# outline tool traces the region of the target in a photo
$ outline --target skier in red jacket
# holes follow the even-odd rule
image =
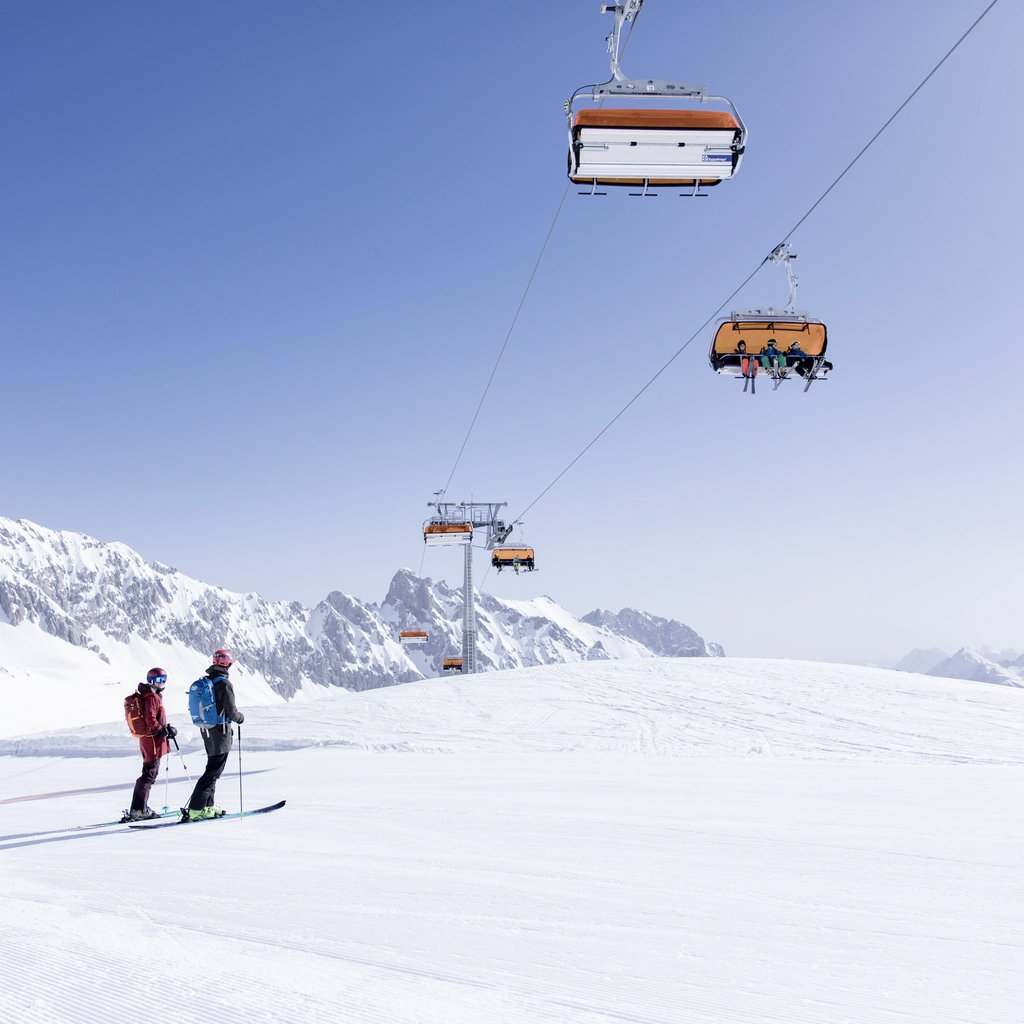
[[[140,749],[143,760],[142,772],[135,784],[130,811],[126,811],[120,821],[131,822],[160,817],[148,805],[150,792],[158,777],[161,758],[170,753],[170,740],[178,731],[167,723],[166,714],[161,695],[167,682],[167,673],[163,668],[153,667],[147,674],[146,682],[138,684],[138,692],[141,697],[144,722],[144,734],[138,736]]]

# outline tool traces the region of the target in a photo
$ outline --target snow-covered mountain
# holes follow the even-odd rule
[[[1024,674],[1019,667],[1001,665],[970,648],[964,647],[948,658],[940,662],[928,671],[927,675],[968,680],[1017,687],[1024,687]]]
[[[327,685],[357,691],[437,675],[442,657],[460,652],[462,591],[403,570],[395,574],[383,604],[378,605],[335,591],[311,609],[296,602],[268,601],[255,593],[239,594],[194,579],[158,562],[149,563],[123,543],[104,543],[81,534],[47,529],[26,521],[0,518],[0,685],[56,685],[67,702],[77,703],[83,686],[129,686],[152,663],[167,667],[176,681],[188,682],[206,668],[210,651],[228,644],[236,653],[235,683],[242,703],[272,703],[281,698],[314,695]],[[617,616],[597,612],[581,620],[548,598],[509,602],[481,593],[478,604],[478,661],[482,670],[579,661],[652,657],[672,650],[682,656],[721,655],[721,647],[707,644],[688,626],[626,609]],[[403,648],[396,637],[400,629],[426,629],[431,637],[423,647]]]
[[[895,670],[900,671],[926,674],[933,668],[941,662],[948,659],[949,655],[944,651],[938,648],[931,648],[927,649],[915,648],[902,658],[893,666]]]
[[[725,656],[721,645],[706,642],[692,629],[678,622],[628,608],[615,613],[598,609],[584,616],[582,621],[633,637],[660,657],[680,657]]]

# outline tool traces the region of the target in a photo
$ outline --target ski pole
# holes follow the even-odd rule
[[[163,812],[167,813],[169,809],[168,798],[169,800],[169,752],[164,756],[165,770],[165,803],[163,806]]]
[[[241,727],[239,724],[238,729],[238,737],[239,741],[238,745],[239,781],[239,797],[240,819],[244,813],[244,808],[242,800],[242,738]]]
[[[172,737],[172,741],[181,761],[188,781],[191,786],[192,781],[179,747],[174,737]]]

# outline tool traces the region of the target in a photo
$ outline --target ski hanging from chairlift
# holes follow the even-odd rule
[[[805,393],[815,380],[826,379],[833,365],[825,359],[828,339],[826,323],[795,308],[798,281],[791,264],[798,256],[783,242],[768,257],[768,261],[785,266],[790,290],[789,303],[783,308],[768,307],[733,311],[717,322],[709,354],[710,365],[717,373],[744,379],[744,391],[755,392],[758,373],[763,370],[772,382],[774,391],[784,381],[795,375],[803,379]]]
[[[620,58],[625,45],[621,32],[628,23],[630,34],[645,0],[625,0],[620,4],[602,4],[601,12],[614,14],[616,24],[607,38],[612,77],[604,83],[579,87],[565,103],[569,134],[568,176],[573,183],[591,186],[585,194],[604,195],[597,186],[627,186],[641,189],[633,195],[650,196],[659,188],[687,188],[685,195],[706,196],[701,190],[733,177],[739,169],[746,143],[747,130],[734,104],[724,96],[709,95],[705,86],[654,79],[629,79],[621,71]],[[578,99],[591,99],[600,107],[573,110]],[[695,104],[702,107],[710,101],[726,106],[728,110],[694,109]],[[659,103],[675,104],[663,110]],[[629,106],[604,106],[624,102]]]

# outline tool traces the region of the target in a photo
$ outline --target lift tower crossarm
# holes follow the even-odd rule
[[[503,543],[512,532],[514,524],[508,524],[499,517],[500,510],[509,504],[505,502],[438,502],[427,502],[428,507],[435,509],[434,519],[440,523],[470,523],[475,530],[482,529],[486,530],[485,547],[490,550]]]

